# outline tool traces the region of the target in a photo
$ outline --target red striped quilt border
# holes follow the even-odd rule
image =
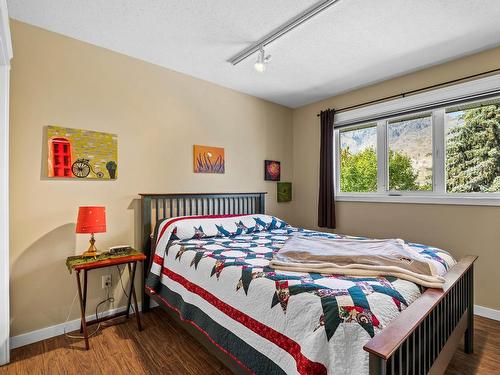
[[[228,316],[287,352],[294,358],[297,366],[297,371],[301,374],[327,374],[327,368],[322,364],[308,359],[301,351],[300,345],[292,339],[253,318],[221,300],[211,293],[180,275],[167,268],[163,268],[162,273],[169,278],[181,285],[190,292],[199,296]]]

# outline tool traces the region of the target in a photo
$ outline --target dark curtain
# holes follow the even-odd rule
[[[334,177],[333,163],[334,147],[334,118],[335,110],[329,109],[320,113],[321,138],[320,157],[320,170],[319,193],[318,218],[318,227],[335,228],[335,224]]]

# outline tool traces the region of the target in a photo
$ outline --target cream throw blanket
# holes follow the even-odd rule
[[[438,274],[436,269],[430,260],[426,259],[400,239],[373,240],[342,238],[308,237],[295,235],[285,242],[284,246],[275,254],[269,265],[278,270],[327,274],[337,274],[355,276],[381,276],[388,275],[411,281],[425,287],[436,288],[442,288],[444,283],[445,279]]]

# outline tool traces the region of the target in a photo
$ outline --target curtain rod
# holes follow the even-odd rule
[[[442,86],[443,86],[469,79],[493,73],[500,71],[500,68],[496,68],[491,70],[480,73],[475,74],[460,78],[436,84],[427,86],[419,89],[412,90],[398,94],[392,95],[377,99],[345,107],[336,110],[336,113],[345,111],[377,103],[386,101],[392,99],[403,98],[409,95],[412,95],[424,91]],[[317,117],[321,116],[318,112]]]

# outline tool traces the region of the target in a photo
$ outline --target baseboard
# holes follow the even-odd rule
[[[80,319],[76,319],[74,320],[44,328],[16,336],[10,338],[10,343],[11,349],[17,348],[23,346],[40,341],[64,334],[64,329],[69,332],[80,328]],[[500,321],[500,311],[493,309],[477,305],[474,305],[474,314],[483,317],[495,320]],[[126,307],[121,307],[113,309],[101,313],[101,316],[107,316],[124,311]],[[151,301],[151,307],[158,306],[155,301]],[[95,318],[94,314],[87,316],[88,320]],[[140,303],[139,305],[139,310],[142,310]]]
[[[495,320],[500,321],[500,310],[497,310],[477,305],[475,305],[474,308],[474,314],[483,317]]]
[[[74,320],[40,329],[16,336],[10,338],[10,348],[13,349],[47,339],[64,334],[65,330],[68,332],[74,331],[80,328],[80,319],[76,319]],[[125,306],[105,311],[98,315],[101,317],[107,316],[125,311]],[[95,318],[95,314],[87,315],[87,320],[91,320]],[[142,311],[141,304],[139,305],[139,310]]]

